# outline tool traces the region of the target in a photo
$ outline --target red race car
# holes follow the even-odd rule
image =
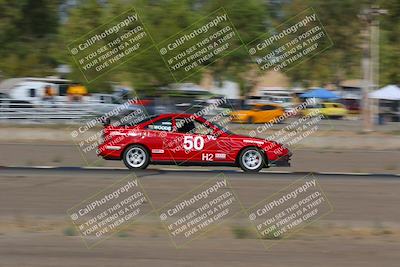
[[[201,117],[190,114],[164,114],[148,117],[133,125],[116,127],[111,125],[105,125],[103,132],[103,141],[98,147],[98,155],[108,160],[122,160],[129,169],[145,169],[150,163],[157,164],[194,165],[209,166],[240,166],[244,171],[255,172],[260,171],[263,167],[278,166],[290,166],[291,152],[285,147],[275,141],[235,134],[224,128]]]

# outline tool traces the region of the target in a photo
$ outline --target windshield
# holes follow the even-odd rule
[[[138,110],[134,111],[129,111],[128,113],[120,114],[117,116],[110,117],[104,121],[104,125],[106,126],[110,125],[114,127],[118,127],[122,126],[128,127],[135,126],[153,119],[157,117],[159,115],[153,115],[149,116],[146,114],[141,110]]]
[[[242,105],[241,108],[241,110],[251,110],[253,107],[250,105]]]
[[[233,135],[234,133],[226,128],[222,126],[215,122],[209,122],[218,128],[225,133],[230,134],[228,135]]]
[[[291,99],[289,98],[276,98],[275,101],[278,102],[283,103],[287,103],[291,102]]]

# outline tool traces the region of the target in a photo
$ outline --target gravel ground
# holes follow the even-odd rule
[[[79,236],[72,236],[64,233],[70,222],[66,215],[66,210],[96,192],[103,189],[129,173],[128,171],[95,170],[69,171],[52,170],[0,169],[0,261],[0,265],[12,267],[61,266],[243,266],[361,266],[365,267],[386,266],[398,266],[400,244],[398,204],[400,200],[399,180],[382,177],[357,178],[349,176],[316,176],[334,208],[332,212],[309,228],[302,230],[296,235],[285,240],[275,240],[273,246],[267,250],[262,245],[259,239],[248,237],[237,239],[232,233],[219,227],[204,237],[194,241],[182,249],[176,249],[172,244],[154,217],[145,223],[146,227],[159,231],[140,232],[135,225],[130,226],[124,235],[116,235],[89,250],[84,245]],[[136,173],[156,208],[197,186],[217,173],[201,172],[147,170]],[[295,175],[249,174],[225,172],[226,176],[246,208],[274,193],[301,177]]]

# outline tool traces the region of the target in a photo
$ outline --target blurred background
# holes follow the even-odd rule
[[[216,110],[204,116],[212,117],[221,112],[230,119],[226,126],[239,133],[246,134],[257,132],[260,136],[266,138],[302,117],[317,111],[325,117],[318,124],[318,131],[297,142],[293,149],[315,149],[326,152],[335,149],[354,153],[353,149],[375,151],[360,157],[348,154],[349,158],[360,161],[355,164],[330,164],[308,167],[308,158],[293,167],[308,171],[317,170],[364,172],[399,172],[396,157],[382,157],[379,151],[394,153],[400,148],[399,139],[400,94],[398,65],[400,54],[399,48],[400,4],[396,1],[264,1],[260,0],[242,1],[97,1],[27,1],[1,1],[0,65],[0,138],[4,143],[4,150],[20,155],[17,148],[7,143],[28,142],[30,146],[39,144],[78,143],[70,135],[71,130],[94,118],[116,109],[130,99],[130,105],[124,107],[124,115],[140,109],[149,115],[163,113],[194,113],[205,109],[220,99],[224,99]],[[314,10],[333,44],[321,53],[303,59],[297,64],[281,70],[261,70],[244,49],[237,49],[232,53],[213,62],[204,62],[204,67],[178,83],[171,74],[155,46],[89,82],[84,77],[67,48],[68,44],[134,6],[144,25],[156,44],[186,28],[223,6],[245,45],[262,35],[279,33],[282,24],[310,7]],[[2,158],[3,165],[85,165],[89,163],[73,156],[52,155],[46,151],[46,156],[37,158],[23,156]],[[258,131],[260,124],[272,122],[284,113],[290,115],[269,126],[267,130]],[[316,99],[299,112],[293,114],[294,109],[308,99]],[[103,126],[99,122],[92,130],[100,131]],[[117,164],[96,161],[100,165]],[[84,156],[96,158],[95,152]]]
[[[262,266],[338,266],[397,266],[400,259],[397,254],[400,234],[398,204],[400,200],[398,176],[400,172],[400,0],[215,0],[0,0],[0,204],[0,266],[84,266],[98,265],[139,266]],[[121,163],[98,159],[95,149],[83,153],[78,143],[88,137],[71,138],[71,133],[92,119],[118,108],[129,100],[134,100],[124,107],[124,115],[143,109],[148,115],[164,113],[199,112],[221,99],[226,99],[216,112],[230,118],[226,127],[237,133],[267,138],[315,111],[324,116],[316,130],[290,147],[293,152],[292,167],[255,175],[237,173],[228,168],[154,167],[137,173],[157,207],[186,192],[217,172],[227,173],[246,208],[274,193],[309,172],[316,172],[334,207],[333,213],[268,252],[258,245],[258,240],[241,219],[225,224],[221,229],[203,238],[183,252],[173,248],[155,216],[113,237],[99,248],[89,251],[83,246],[65,213],[70,207],[128,174]],[[147,30],[156,44],[183,30],[220,7],[224,8],[245,45],[266,33],[275,34],[279,26],[311,6],[332,42],[331,47],[289,69],[263,71],[253,62],[246,49],[240,49],[214,62],[204,62],[204,68],[178,83],[172,76],[155,46],[88,83],[67,48],[68,44],[134,6]],[[98,122],[86,133],[93,136],[104,127]],[[283,115],[288,114],[285,119],[260,130],[261,126]],[[293,110],[308,99],[316,99],[299,112]],[[210,118],[217,114],[203,114]]]
[[[289,110],[302,101],[306,93],[318,89],[322,90],[306,95],[338,105],[319,105],[313,108],[328,108],[332,118],[353,121],[349,124],[335,121],[337,125],[352,125],[354,131],[372,131],[374,125],[387,125],[387,128],[378,126],[374,130],[386,129],[396,134],[389,125],[399,121],[399,82],[398,63],[400,55],[398,43],[399,1],[260,1],[125,1],[121,0],[103,1],[39,1],[1,1],[0,62],[0,121],[6,123],[22,122],[59,123],[102,113],[135,96],[142,100],[138,105],[147,105],[148,113],[173,112],[193,112],[207,105],[207,99],[224,97],[230,100],[226,107],[237,110],[251,110],[254,104],[276,103]],[[178,83],[174,80],[155,47],[88,83],[83,76],[66,47],[69,43],[134,6],[156,44],[184,29],[223,5],[243,42],[247,43],[266,33],[277,33],[275,28],[311,6],[334,44],[322,53],[306,59],[294,67],[278,71],[262,71],[252,61],[245,49],[241,49],[212,63],[204,62],[205,67],[189,78]],[[327,96],[325,90],[334,93]]]

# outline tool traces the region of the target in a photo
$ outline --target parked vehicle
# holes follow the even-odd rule
[[[272,122],[279,118],[280,116],[284,115],[284,110],[282,106],[278,104],[258,104],[250,106],[245,106],[240,110],[235,111],[231,113],[232,118],[232,122],[243,123],[265,123]]]
[[[346,108],[349,112],[349,113],[353,113],[357,114],[360,113],[361,109],[361,101],[358,99],[341,99],[340,101]]]
[[[41,103],[45,94],[46,90],[46,86],[50,86],[54,93],[54,100],[66,100],[67,91],[68,87],[71,82],[70,80],[54,78],[41,78],[27,77],[18,78],[6,79],[0,83],[0,92],[7,96],[7,98],[16,99],[21,101],[25,101],[33,104],[37,103]]]
[[[348,111],[343,104],[331,102],[322,102],[324,103],[319,103],[307,106],[307,108],[303,110],[302,111],[302,115],[305,116],[305,115],[310,116],[316,116],[320,114],[327,118],[337,119],[341,119],[342,118],[348,114]]]

